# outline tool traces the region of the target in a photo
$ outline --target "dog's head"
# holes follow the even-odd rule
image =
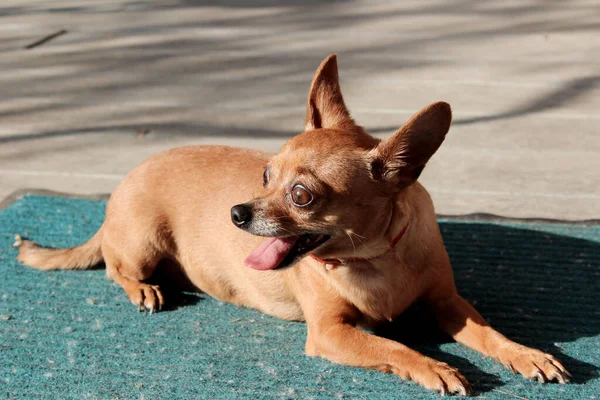
[[[305,131],[289,140],[277,155],[272,158],[264,170],[263,181],[265,190],[263,195],[244,204],[234,206],[231,211],[232,220],[235,225],[251,234],[268,237],[246,260],[246,264],[256,269],[264,270],[290,266],[311,252],[320,258],[338,258],[361,257],[363,253],[384,248],[389,245],[384,235],[391,222],[394,198],[418,178],[428,160],[442,144],[451,122],[451,109],[447,103],[438,102],[424,108],[388,139],[381,141],[371,136],[353,121],[345,105],[339,85],[336,55],[331,55],[322,62],[312,81],[308,100]]]

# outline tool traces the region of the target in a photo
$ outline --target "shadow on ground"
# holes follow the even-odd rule
[[[467,224],[446,222],[440,224],[446,245],[452,261],[459,293],[473,304],[492,326],[511,339],[554,355],[573,373],[573,382],[581,384],[598,377],[598,367],[578,360],[563,353],[557,343],[574,342],[578,339],[600,335],[600,325],[596,309],[600,301],[598,282],[600,271],[600,243],[566,236],[493,224]],[[438,345],[452,340],[437,328],[433,319],[421,305],[415,305],[399,318],[379,329],[376,334],[405,343],[428,355],[446,362],[462,370],[474,369],[483,376],[492,389],[501,383],[498,379],[474,366],[466,359],[442,352]]]
[[[9,37],[0,50],[23,52],[31,63],[25,66],[40,71],[35,74],[19,74],[25,68],[20,57],[7,57],[2,68],[13,72],[3,86],[5,96],[0,102],[0,116],[16,121],[42,119],[47,122],[32,131],[3,134],[2,144],[50,137],[105,133],[112,130],[148,128],[160,135],[166,132],[197,136],[286,137],[297,132],[283,132],[250,126],[246,129],[228,128],[228,124],[211,127],[193,112],[199,107],[197,95],[210,99],[211,106],[239,107],[245,101],[266,110],[270,107],[303,106],[311,75],[320,61],[330,52],[339,52],[343,63],[344,75],[353,73],[366,76],[454,62],[433,57],[416,59],[402,54],[427,54],[431,45],[445,44],[451,48],[456,42],[474,44],[505,35],[592,31],[600,28],[598,7],[584,4],[568,5],[580,18],[556,19],[547,11],[558,12],[566,6],[559,2],[489,6],[473,0],[399,7],[367,8],[349,1],[288,1],[276,0],[240,1],[179,0],[170,2],[106,1],[66,6],[48,4],[7,6],[1,14],[11,17],[51,14],[66,14],[75,22],[78,16],[113,15],[117,25],[109,31],[102,25],[82,28],[73,23],[72,33],[49,45],[56,54],[46,55],[38,49],[29,51],[22,48],[32,39],[22,36]],[[346,32],[393,18],[416,18],[424,15],[471,16],[502,18],[503,23],[475,27],[463,26],[461,22],[441,24],[422,32],[405,32],[368,43],[358,41],[350,46],[342,46],[334,40],[342,29]],[[580,76],[562,85],[503,112],[457,120],[455,124],[469,124],[516,117],[566,106],[598,85],[598,76]],[[201,10],[218,6],[229,11],[216,19],[201,19]],[[227,119],[228,110],[217,107],[210,116]],[[328,45],[297,46],[308,40],[326,40]],[[398,126],[374,128],[374,132],[392,133]],[[178,15],[159,19],[142,18],[172,12]],[[523,69],[520,73],[525,81],[536,72]],[[156,105],[168,93],[175,94],[165,97],[174,103]],[[55,114],[70,114],[57,125]],[[548,66],[559,70],[562,64]],[[298,112],[297,120],[302,121],[302,112]]]

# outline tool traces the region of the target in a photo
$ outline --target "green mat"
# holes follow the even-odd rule
[[[305,324],[281,321],[252,310],[235,307],[201,295],[187,294],[171,310],[150,316],[137,313],[120,287],[104,279],[104,270],[87,271],[41,272],[23,267],[14,260],[18,250],[11,248],[16,233],[52,247],[74,246],[88,239],[102,223],[105,202],[27,195],[0,212],[0,398],[5,399],[190,399],[277,398],[328,399],[436,399],[440,397],[392,375],[338,365],[304,356]],[[600,397],[600,226],[510,222],[474,222],[441,219],[441,227],[455,270],[459,289],[497,329],[516,340],[556,355],[573,374],[575,383],[567,385],[545,385],[528,381],[473,351],[449,341],[430,328],[431,321],[416,306],[393,324],[383,327],[379,334],[403,340],[423,353],[458,367],[475,389],[475,396],[488,399],[595,399]],[[419,322],[420,332],[408,331],[402,327]]]

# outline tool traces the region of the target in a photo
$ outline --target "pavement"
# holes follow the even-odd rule
[[[546,1],[514,0],[494,2],[444,0],[436,1],[321,1],[235,0],[213,1],[175,0],[150,1],[2,0],[0,16],[0,199],[23,187],[81,194],[110,193],[128,171],[152,154],[168,148],[192,144],[224,144],[276,151],[286,139],[302,130],[307,91],[313,72],[325,55],[338,53],[342,90],[354,118],[376,136],[387,137],[423,106],[438,100],[448,101],[454,109],[454,123],[445,143],[426,168],[420,180],[430,190],[439,214],[491,213],[505,216],[576,220],[600,218],[600,61],[600,8],[597,1]],[[61,29],[67,32],[31,49],[25,47]]]

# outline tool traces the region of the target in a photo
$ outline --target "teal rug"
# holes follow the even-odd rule
[[[23,267],[15,261],[14,233],[50,246],[74,246],[88,239],[101,224],[106,202],[27,195],[0,212],[0,399],[269,399],[273,398],[330,399],[436,399],[440,397],[392,375],[333,364],[325,360],[304,357],[305,325],[271,318],[256,311],[235,307],[204,296],[189,293],[180,297],[169,311],[148,315],[137,313],[120,287],[104,279],[104,270],[45,273]],[[396,322],[382,328],[378,334],[401,340],[428,355],[458,367],[473,386],[476,397],[488,399],[595,399],[600,397],[600,225],[477,221],[440,219],[441,228],[452,259],[460,292],[500,331],[519,342],[542,349],[558,357],[574,376],[574,384],[564,385],[535,383],[513,374],[496,363],[465,347],[449,342],[431,326],[431,321],[416,306]],[[407,323],[419,323],[420,331],[406,331]]]

